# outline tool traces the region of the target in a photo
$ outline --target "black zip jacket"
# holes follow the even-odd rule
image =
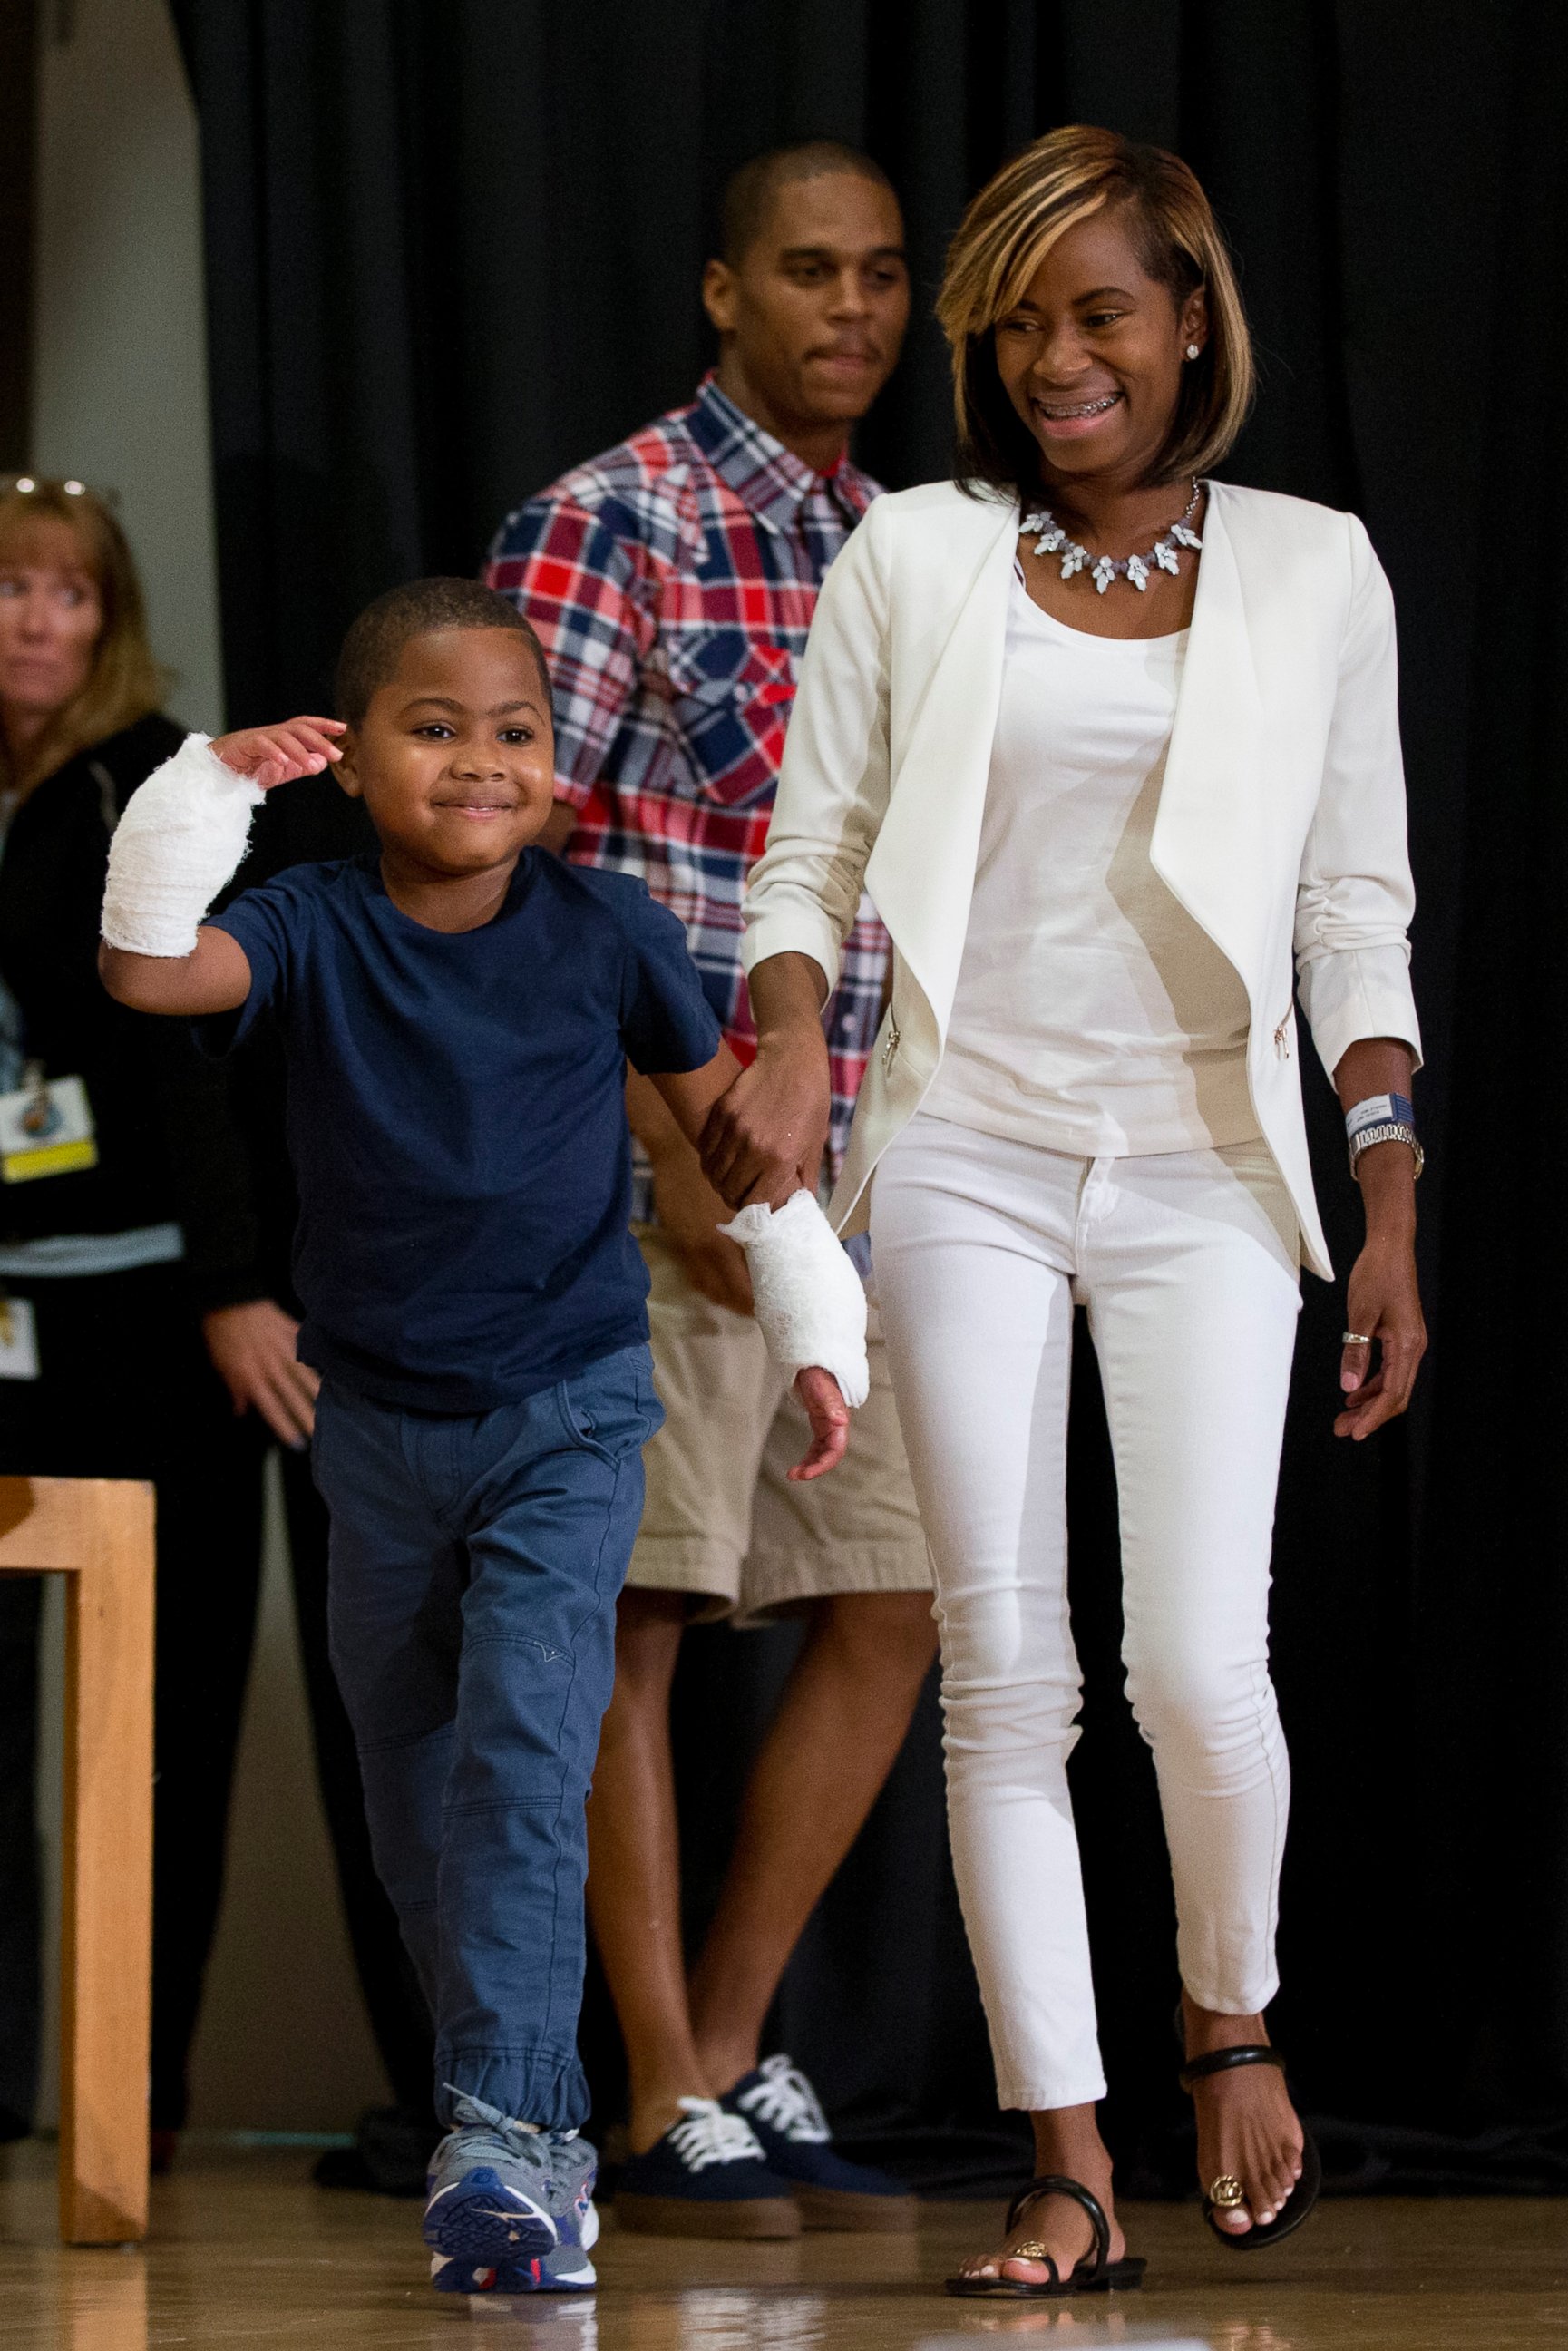
[[[185,1022],[138,1013],[113,1001],[98,977],[97,953],[110,831],[135,788],[180,746],[183,730],[154,713],[78,756],[38,785],[16,810],[0,858],[0,972],[22,1012],[24,1050],[53,1079],[77,1074],[85,1083],[97,1128],[98,1165],[90,1170],[0,1186],[0,1240],[117,1232],[172,1220],[180,1223],[187,1240],[184,1270],[196,1313],[271,1294],[258,1265],[258,1222],[249,1152],[231,1104],[227,1070],[197,1055]]]

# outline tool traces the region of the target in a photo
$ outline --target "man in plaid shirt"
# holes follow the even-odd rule
[[[639,1146],[638,1231],[650,1268],[652,1343],[667,1425],[648,1448],[645,1517],[619,1612],[616,1692],[605,1721],[591,1811],[590,1911],[629,2054],[631,2154],[616,2195],[622,2225],[706,2236],[792,2235],[803,2225],[888,2229],[911,2224],[914,2206],[897,2182],[837,2155],[809,2084],[780,2053],[759,2064],[763,2022],[794,1943],[891,1769],[934,1652],[929,1573],[873,1309],[871,1395],[834,1478],[802,1487],[784,1476],[800,1453],[800,1407],[771,1367],[753,1321],[743,1253],[716,1230],[728,1215],[652,1087],[632,1077],[627,1104]],[[756,1048],[740,956],[743,883],[765,841],[797,673],[822,574],[878,490],[847,458],[848,437],[894,366],[909,308],[900,213],[886,175],[853,150],[815,141],[744,165],[725,193],[722,246],[702,287],[721,356],[692,402],[563,477],[507,518],[485,575],[526,611],[550,657],[556,719],[559,809],[547,841],[574,860],[634,872],[683,920],[708,997],[737,1056],[749,1063]],[[668,1702],[683,1628],[695,1618],[806,1613],[810,1632],[745,1793],[736,1853],[707,1941],[687,1982],[683,1956]],[[883,1003],[889,942],[868,904],[853,930],[826,1023],[835,1090],[828,1175],[835,1175]]]

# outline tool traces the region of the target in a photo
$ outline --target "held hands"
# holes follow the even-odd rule
[[[818,1027],[800,1036],[761,1040],[752,1067],[741,1072],[710,1113],[700,1141],[702,1166],[708,1181],[732,1210],[758,1201],[778,1208],[796,1188],[814,1189],[827,1139],[831,1102],[826,1041]]]
[[[733,1312],[756,1316],[772,1359],[790,1374],[811,1428],[807,1456],[788,1472],[792,1482],[810,1481],[834,1467],[846,1450],[851,1403],[863,1401],[867,1384],[864,1295],[852,1266],[815,1201],[814,1181],[826,1137],[830,1097],[826,1047],[813,1012],[801,1025],[810,1032],[801,1045],[762,1039],[753,1070],[741,1073],[727,1047],[692,1081],[628,1079],[629,1122],[652,1161],[654,1207],[662,1232],[697,1292]],[[727,1207],[739,1210],[734,1226],[719,1228]],[[778,1114],[786,1094],[796,1107]]]
[[[246,777],[263,790],[308,774],[319,773],[341,758],[341,751],[333,738],[345,731],[345,722],[330,718],[303,716],[265,727],[241,730],[214,739],[211,750],[229,769]]]

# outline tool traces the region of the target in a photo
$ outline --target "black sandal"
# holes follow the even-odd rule
[[[1059,2193],[1076,2200],[1089,2216],[1094,2231],[1094,2250],[1077,2263],[1065,2281],[1061,2278],[1053,2257],[1042,2250],[1018,2249],[998,2258],[1041,2261],[1051,2272],[1050,2283],[1035,2283],[1001,2277],[954,2276],[945,2281],[948,2294],[985,2298],[1061,2298],[1078,2294],[1134,2289],[1142,2285],[1146,2262],[1143,2257],[1125,2257],[1116,2262],[1109,2261],[1110,2228],[1103,2208],[1090,2189],[1066,2176],[1046,2175],[1035,2179],[1014,2199],[1009,2210],[1004,2231],[1009,2235],[1031,2200],[1047,2193]]]
[[[1218,2210],[1233,2210],[1247,2200],[1241,2183],[1229,2175],[1211,2186],[1236,2191],[1217,2199],[1210,2191],[1203,2197],[1204,2218],[1214,2233],[1234,2252],[1249,2252],[1274,2244],[1301,2226],[1309,2216],[1318,2199],[1322,2185],[1321,2158],[1313,2137],[1302,2126],[1301,2175],[1271,2221],[1254,2224],[1245,2232],[1234,2233],[1221,2227],[1214,2217]],[[1240,2065],[1270,2064],[1283,2071],[1286,2060],[1279,2050],[1268,2044],[1241,2044],[1215,2050],[1184,2064],[1178,2077],[1182,2088],[1190,2094],[1196,2082]]]

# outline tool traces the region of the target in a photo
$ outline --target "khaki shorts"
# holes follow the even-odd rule
[[[646,1448],[647,1500],[627,1580],[630,1586],[690,1593],[694,1617],[751,1619],[791,1612],[815,1598],[841,1593],[931,1590],[928,1553],[915,1504],[874,1305],[868,1337],[871,1386],[867,1404],[854,1414],[847,1453],[838,1467],[818,1480],[792,1486],[785,1474],[809,1449],[807,1416],[770,1360],[755,1322],[707,1300],[690,1284],[677,1257],[654,1227],[637,1226],[653,1285],[648,1303],[655,1379],[666,1422]]]

